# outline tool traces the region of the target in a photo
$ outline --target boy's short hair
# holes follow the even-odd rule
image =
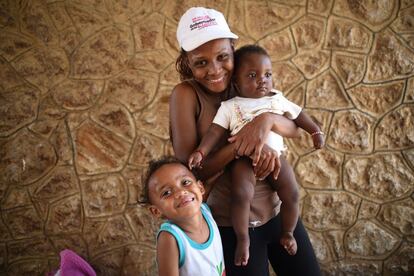
[[[250,54],[257,54],[264,55],[270,58],[270,57],[266,50],[262,47],[256,44],[250,44],[241,47],[234,52],[234,68],[235,72],[237,71],[245,56],[249,55]]]
[[[144,191],[142,203],[150,203],[149,196],[149,181],[153,174],[159,169],[163,166],[169,164],[179,164],[184,166],[187,167],[187,165],[175,157],[173,156],[164,156],[159,159],[150,161],[148,165],[146,173],[144,179]]]

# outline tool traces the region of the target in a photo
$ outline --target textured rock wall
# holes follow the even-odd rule
[[[168,98],[173,85],[179,81],[173,65],[178,52],[175,40],[176,21],[188,7],[198,5],[213,7],[224,12],[232,28],[240,37],[239,45],[256,42],[268,49],[272,57],[276,86],[318,120],[327,136],[327,147],[320,151],[313,151],[309,137],[287,141],[290,151],[289,156],[301,186],[301,210],[319,261],[326,275],[407,275],[414,271],[414,4],[411,0],[332,0],[246,1],[86,0],[47,0],[27,1],[1,0],[0,8],[0,274],[19,275],[42,275],[58,265],[60,249],[71,248],[89,260],[98,269],[110,275],[155,275],[154,234],[158,225],[137,202],[141,191],[141,174],[148,160],[172,152],[168,140]]]

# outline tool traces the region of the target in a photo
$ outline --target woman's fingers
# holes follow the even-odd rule
[[[275,164],[273,172],[273,178],[276,179],[277,179],[280,172],[281,164],[281,162],[279,157],[276,153],[276,156],[274,160],[275,160]]]

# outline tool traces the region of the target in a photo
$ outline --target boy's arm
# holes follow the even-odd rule
[[[158,275],[163,276],[179,276],[179,252],[176,240],[170,233],[163,231],[159,234],[157,241],[157,255],[158,271]]]

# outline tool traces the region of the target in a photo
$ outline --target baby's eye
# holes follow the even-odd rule
[[[265,75],[266,78],[271,78],[272,74],[271,72],[266,72]]]
[[[248,77],[251,78],[255,78],[256,77],[256,73],[254,72],[250,72],[252,73],[249,73]]]
[[[182,182],[183,186],[187,186],[191,184],[193,182],[191,180],[187,179],[183,179]]]
[[[229,57],[229,55],[227,54],[221,54],[218,56],[218,60],[223,61],[223,60],[227,60]]]

